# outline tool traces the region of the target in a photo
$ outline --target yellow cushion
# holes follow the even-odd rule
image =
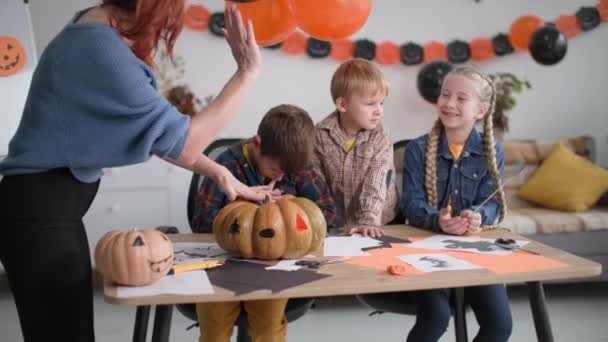
[[[517,194],[526,200],[549,208],[568,211],[582,211],[590,209],[608,189],[608,171],[577,155],[560,143],[555,144],[550,154],[542,163],[534,174],[519,190]]]

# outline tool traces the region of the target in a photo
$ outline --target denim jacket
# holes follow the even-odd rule
[[[466,142],[459,159],[455,161],[449,150],[445,133],[442,131],[439,141],[437,156],[437,182],[438,208],[433,208],[428,205],[424,184],[425,164],[425,155],[428,138],[428,134],[415,139],[408,143],[405,153],[403,175],[403,188],[401,202],[401,211],[411,225],[433,231],[440,231],[438,224],[439,209],[448,206],[448,194],[452,194],[452,209],[454,216],[467,209],[474,210],[496,189],[489,171],[485,155],[482,137],[477,130],[473,129]],[[482,225],[492,225],[498,216],[499,208],[496,198],[494,197],[479,209],[482,219]],[[496,160],[499,171],[502,175],[504,164],[504,157],[503,148],[500,143],[496,143]]]

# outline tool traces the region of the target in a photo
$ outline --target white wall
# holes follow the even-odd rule
[[[510,113],[511,129],[507,138],[549,138],[582,134],[590,134],[597,139],[600,163],[608,166],[608,97],[605,90],[608,77],[608,24],[604,23],[597,28],[570,41],[566,58],[556,66],[547,67],[536,64],[527,52],[520,52],[479,64],[486,71],[507,71],[525,77],[531,81],[533,89],[520,95],[518,106]],[[479,36],[490,37],[499,32],[508,32],[509,26],[519,16],[529,14],[538,16],[548,21],[554,20],[561,14],[573,14],[582,6],[595,6],[598,0],[539,0],[535,1],[519,0],[484,0],[478,3],[472,0],[374,0],[370,20],[353,38],[368,38],[377,42],[387,39],[400,43],[412,41],[422,44],[430,40],[449,42],[454,39],[470,40]],[[280,103],[293,103],[307,109],[315,120],[319,120],[333,109],[329,93],[329,80],[338,63],[330,59],[314,60],[306,56],[290,56],[278,50],[263,50],[263,73],[237,116],[222,135],[227,137],[252,135],[261,117],[268,108]],[[186,30],[178,41],[176,52],[187,59],[187,82],[200,98],[216,93],[234,69],[234,63],[223,40],[207,32],[194,32]],[[435,117],[433,109],[417,92],[415,82],[420,66],[380,66],[391,84],[391,94],[386,103],[386,123],[392,130],[394,139],[415,137],[427,131]],[[42,50],[54,33],[58,31],[76,10],[96,2],[91,0],[65,0],[43,1],[31,1],[31,6],[38,51]],[[201,3],[213,11],[220,10],[224,4],[222,0],[192,1]]]

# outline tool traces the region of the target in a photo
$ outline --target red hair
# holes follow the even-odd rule
[[[102,0],[102,6],[110,6],[117,10],[110,13],[110,23],[112,27],[118,31],[120,35],[129,40],[133,41],[131,49],[137,57],[150,66],[155,66],[151,55],[157,48],[161,40],[163,41],[166,46],[168,54],[171,56],[175,42],[182,29],[183,25],[184,7],[185,7],[184,0]],[[124,17],[131,18],[127,21],[123,20]]]

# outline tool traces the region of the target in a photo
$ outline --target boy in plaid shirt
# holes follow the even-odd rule
[[[314,138],[314,124],[306,111],[291,105],[279,105],[266,113],[259,126],[257,135],[234,145],[220,155],[215,161],[227,168],[240,181],[250,186],[257,186],[265,190],[273,190],[271,194],[276,200],[282,195],[289,194],[310,199],[318,205],[323,213],[329,229],[340,227],[340,221],[329,189],[322,178],[314,170],[310,160]],[[283,313],[288,299],[246,301],[242,303],[248,314],[250,333],[254,341],[282,342],[286,339],[287,323]],[[233,325],[240,311],[241,302],[222,302],[218,303],[197,303],[197,311],[201,333],[200,341],[228,342],[232,334]],[[192,226],[195,232],[208,233],[212,232],[213,222],[218,213],[229,201],[216,183],[206,177],[198,192]]]
[[[315,169],[323,175],[330,187],[338,209],[349,234],[360,233],[365,236],[377,237],[384,234],[380,226],[387,224],[398,214],[398,199],[396,186],[392,144],[389,132],[381,123],[384,100],[388,93],[388,87],[380,70],[366,59],[355,58],[341,64],[334,74],[331,83],[332,98],[337,109],[316,126],[315,152]]]

